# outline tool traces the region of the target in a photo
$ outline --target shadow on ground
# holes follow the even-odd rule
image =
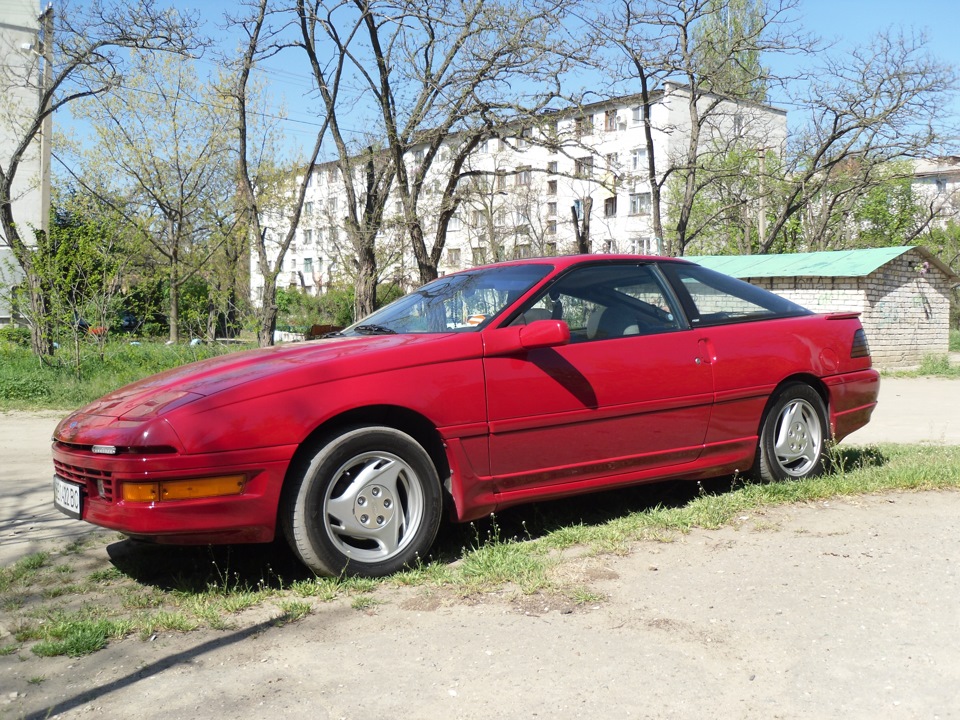
[[[465,524],[443,523],[430,559],[444,563],[451,563],[463,558],[464,548],[474,548],[496,541],[537,539],[563,527],[578,525],[598,526],[630,514],[658,508],[679,508],[704,495],[718,495],[734,491],[752,481],[741,476],[728,476],[704,481],[677,480],[646,484],[547,502],[527,504],[507,509],[491,517]],[[201,592],[213,589],[285,589],[295,582],[312,578],[312,573],[303,567],[283,540],[279,539],[269,544],[221,546],[168,546],[125,540],[108,545],[107,552],[114,566],[124,574],[140,583],[166,590]],[[883,465],[888,461],[877,447],[836,447],[831,453],[832,469],[849,471],[856,468]]]

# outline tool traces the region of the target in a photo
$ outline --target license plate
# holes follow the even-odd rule
[[[79,519],[81,515],[82,494],[80,485],[67,482],[55,476],[54,481],[54,504],[56,508],[68,516]]]

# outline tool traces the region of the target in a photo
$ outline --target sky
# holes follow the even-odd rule
[[[836,45],[838,51],[856,44],[868,42],[873,35],[889,27],[909,29],[926,33],[930,52],[943,61],[960,68],[960,0],[800,0],[796,18],[804,30]],[[296,53],[292,52],[268,65],[264,70],[275,107],[287,116],[282,127],[290,147],[310,148],[320,123],[306,96],[312,86],[309,70]],[[237,0],[205,0],[201,3],[189,0],[173,0],[174,6],[196,10],[210,23],[209,33],[219,32],[216,26],[221,25],[224,11],[236,12]],[[944,108],[944,112],[960,118],[960,97]],[[55,119],[63,129],[71,126],[71,118],[65,113]],[[770,101],[787,109],[799,120],[799,112],[792,113],[790,106],[774,95]],[[364,117],[356,117],[352,123],[359,134],[364,128]],[[211,56],[201,63],[211,73],[216,67]],[[71,4],[83,4],[87,0],[72,0]]]

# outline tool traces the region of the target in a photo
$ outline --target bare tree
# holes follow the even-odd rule
[[[856,48],[848,55],[830,55],[810,75],[810,81],[794,101],[810,113],[806,124],[793,137],[785,168],[770,180],[781,185],[779,201],[758,249],[766,253],[783,240],[782,233],[794,217],[803,213],[804,243],[807,247],[822,247],[836,219],[849,213],[858,198],[888,177],[881,168],[892,160],[933,154],[950,131],[943,127],[942,109],[945,98],[957,88],[956,70],[929,56],[924,37],[890,30],[877,36],[869,45]]]
[[[82,98],[104,95],[118,87],[123,77],[124,49],[183,53],[197,47],[193,35],[197,22],[193,16],[157,6],[153,0],[137,0],[110,2],[93,0],[85,7],[77,10],[64,3],[55,21],[51,13],[45,23],[42,38],[46,65],[40,73],[35,66],[26,68],[26,73],[17,74],[13,65],[3,63],[0,78],[3,89],[28,87],[35,91],[36,105],[31,108],[19,108],[16,117],[6,113],[3,118],[7,135],[13,139],[13,148],[0,171],[0,222],[5,240],[24,275],[27,293],[35,322],[30,323],[33,351],[42,357],[53,352],[44,288],[33,268],[33,251],[30,238],[23,235],[23,227],[14,216],[12,201],[14,181],[23,160],[53,113]]]
[[[379,176],[366,160],[367,190],[374,189],[372,221],[378,220],[376,208],[387,201],[383,190],[393,191],[401,204],[406,230],[422,282],[435,278],[448,227],[460,200],[457,191],[467,160],[482,140],[509,124],[518,125],[518,117],[531,118],[559,93],[558,56],[551,51],[552,35],[568,4],[560,0],[521,2],[517,0],[429,0],[425,2],[345,0],[332,6],[314,2],[306,16],[320,26],[338,53],[329,66],[339,68],[339,58],[346,57],[351,63],[351,78],[360,83],[360,97],[371,99],[389,165]],[[360,102],[343,96],[343,84],[331,83],[329,71],[319,83],[321,94],[339,88],[339,107]],[[348,172],[346,157],[357,157],[356,150],[338,145],[342,172]],[[426,183],[439,183],[438,203],[425,192]],[[311,47],[320,45],[316,34],[305,33]],[[367,157],[379,159],[379,154],[372,150]],[[525,96],[519,87],[532,88]],[[428,216],[425,208],[437,209]],[[437,162],[444,148],[443,162]]]
[[[275,148],[271,143],[269,132],[253,132],[257,113],[254,94],[251,90],[251,73],[256,64],[280,51],[285,45],[278,39],[282,29],[271,26],[271,20],[276,13],[270,9],[269,0],[257,0],[247,4],[248,14],[231,18],[231,23],[245,33],[246,40],[239,58],[229,60],[227,64],[233,75],[233,81],[223,93],[230,98],[236,113],[236,131],[238,140],[236,173],[240,196],[239,211],[252,241],[263,282],[257,307],[257,329],[259,346],[273,345],[278,313],[277,283],[286,253],[294,240],[302,216],[304,200],[328,126],[325,121],[319,130],[309,158],[292,181],[288,177],[289,169],[273,160]],[[266,215],[284,215],[285,226],[277,229],[268,228],[264,221]],[[274,230],[280,235],[275,241],[269,235]],[[270,245],[275,242],[276,252],[271,252]]]
[[[615,80],[638,82],[646,148],[646,177],[650,188],[653,233],[669,254],[682,254],[698,228],[690,225],[698,195],[709,192],[713,185],[740,172],[716,158],[742,146],[745,139],[756,147],[755,137],[764,134],[769,128],[732,130],[741,113],[750,116],[749,107],[765,97],[766,87],[779,81],[759,60],[765,54],[794,51],[810,47],[810,40],[793,33],[790,16],[798,0],[622,0],[608,13],[600,16],[593,25],[601,42],[620,60],[612,62]],[[671,121],[655,117],[654,111],[671,86],[685,108],[681,118]],[[681,190],[672,197],[670,234],[666,232],[664,221],[664,198],[667,182],[675,182]],[[667,141],[667,157],[657,157],[663,146],[655,142],[658,135]],[[674,134],[686,138],[682,145],[668,141]]]

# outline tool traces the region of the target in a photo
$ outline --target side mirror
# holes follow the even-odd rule
[[[484,334],[485,356],[492,356],[509,355],[528,350],[561,346],[570,343],[570,333],[569,326],[563,320],[538,320],[527,325],[514,326],[492,330]]]

